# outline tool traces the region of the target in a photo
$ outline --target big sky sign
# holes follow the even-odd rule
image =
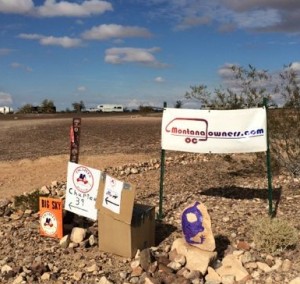
[[[232,110],[202,110],[184,109],[166,108],[163,113],[162,126],[162,149],[180,151],[200,153],[232,153],[261,152],[267,150],[267,136],[266,113],[265,108],[259,108]]]

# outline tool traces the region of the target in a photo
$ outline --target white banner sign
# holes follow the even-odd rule
[[[65,205],[65,209],[79,215],[95,220],[97,220],[97,210],[95,207],[99,184],[100,183],[101,171],[80,165],[75,163],[70,162],[68,163],[67,180],[67,185]]]
[[[180,151],[200,153],[233,153],[256,152],[267,151],[267,145],[266,109],[262,108],[258,108],[233,110],[206,110],[184,109],[166,108],[163,113],[162,126],[162,149]]]

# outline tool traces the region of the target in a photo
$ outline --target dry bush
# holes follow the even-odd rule
[[[276,254],[284,250],[289,249],[293,249],[296,247],[298,240],[298,231],[285,220],[277,218],[266,217],[261,219],[253,221],[253,239],[257,247],[263,251],[267,253]]]
[[[300,108],[297,109],[278,109],[269,111],[268,116],[268,125],[270,136],[270,146],[272,157],[281,167],[294,177],[300,177]]]

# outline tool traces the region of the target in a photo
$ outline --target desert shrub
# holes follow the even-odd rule
[[[40,193],[39,195],[39,190],[35,190],[34,192],[26,194],[26,195],[15,196],[14,198],[14,202],[15,208],[23,210],[28,209],[30,209],[36,212],[39,210],[39,199]]]
[[[284,108],[275,110],[269,112],[268,121],[270,136],[270,145],[272,156],[272,158],[277,160],[278,164],[285,170],[294,177],[300,177],[300,109],[298,108],[290,109]]]
[[[273,218],[265,217],[266,218],[261,218],[253,222],[253,239],[257,247],[263,251],[269,253],[276,254],[287,249],[292,249],[296,247],[298,240],[298,231],[285,220],[277,218]]]

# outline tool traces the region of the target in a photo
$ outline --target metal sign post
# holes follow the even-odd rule
[[[71,146],[70,153],[70,162],[78,163],[79,157],[79,146],[80,136],[81,122],[81,118],[73,118],[73,123],[70,130],[70,142]]]
[[[161,159],[160,176],[160,186],[159,203],[159,209],[158,218],[160,221],[163,217],[162,206],[163,208],[163,191],[164,181],[165,163],[165,150],[163,149],[161,149]],[[164,108],[168,107],[167,106],[167,104],[165,101],[164,103]]]
[[[269,210],[269,215],[272,216],[273,216],[273,194],[272,183],[271,164],[270,150],[269,143],[269,133],[267,128],[267,142],[266,161],[267,169],[268,187],[268,192]],[[268,102],[267,98],[264,98],[263,103],[267,113],[268,107]]]

